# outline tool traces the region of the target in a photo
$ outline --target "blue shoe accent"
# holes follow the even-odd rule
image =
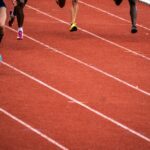
[[[0,54],[0,63],[2,60],[2,56]]]

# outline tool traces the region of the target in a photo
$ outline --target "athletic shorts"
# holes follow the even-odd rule
[[[0,7],[6,7],[6,6],[3,0],[0,0]]]

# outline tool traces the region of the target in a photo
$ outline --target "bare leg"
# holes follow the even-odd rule
[[[18,1],[17,6],[15,6],[14,10],[14,14],[17,16],[18,28],[23,27],[24,17],[24,13],[23,9],[25,4],[20,2],[19,3]]]
[[[4,34],[4,29],[6,18],[6,8],[5,7],[1,7],[0,10],[0,43],[2,39]]]
[[[78,11],[78,0],[72,0],[72,23],[76,22],[76,19]]]
[[[137,31],[136,23],[137,15],[136,1],[137,0],[129,0],[130,8],[131,24],[132,24],[131,32],[134,33],[138,32]]]
[[[17,17],[18,28],[22,27],[23,26],[24,18],[24,14],[23,10],[25,3],[24,5],[24,0],[22,3],[21,0],[16,0],[18,1],[14,4],[14,8],[12,12],[11,10],[10,12],[9,27],[10,25],[11,27],[14,21],[15,17]]]
[[[17,38],[18,40],[22,40],[23,38],[23,30],[24,16],[24,7],[27,1],[28,0],[17,0],[17,4],[14,8],[14,14],[17,18],[18,28],[18,34]]]
[[[6,8],[4,7],[0,7],[0,44],[4,35],[4,28],[6,20]],[[2,61],[2,57],[0,53],[0,61]]]
[[[70,29],[71,33],[73,31],[77,31],[76,20],[77,15],[78,11],[78,0],[72,0],[72,8],[71,12],[72,16],[72,21]]]

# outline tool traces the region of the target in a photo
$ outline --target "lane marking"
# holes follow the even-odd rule
[[[150,138],[149,138],[134,130],[119,122],[110,117],[109,117],[106,115],[98,111],[83,103],[79,100],[76,99],[71,96],[70,96],[67,94],[55,88],[40,80],[20,70],[9,64],[6,64],[8,63],[2,61],[1,63],[9,68],[12,68],[10,69],[14,70],[19,73],[36,82],[52,91],[64,97],[69,100],[74,102],[75,103],[88,110],[110,122],[113,124],[114,124],[119,127],[137,136],[138,137],[139,137],[148,142],[150,142]]]
[[[144,94],[150,96],[150,92],[144,90],[138,87],[140,86],[137,85],[135,86],[117,77],[115,77],[115,76],[100,69],[95,67],[95,66],[89,64],[78,59],[63,52],[58,50],[58,49],[52,47],[31,37],[25,34],[24,35],[24,36],[32,41],[34,41],[34,42],[39,44],[57,53],[70,59],[89,68],[104,75],[117,81],[131,88]],[[7,26],[5,27],[14,32],[18,32],[17,31]]]
[[[49,142],[53,144],[63,150],[69,150],[69,149],[60,144],[51,138],[41,132],[35,128],[34,128],[30,125],[26,123],[20,119],[13,115],[7,111],[1,108],[0,107],[0,111],[15,121],[19,123],[27,128],[33,132],[37,134],[41,137],[45,139]]]
[[[96,34],[82,28],[78,27],[78,29],[85,33],[101,40],[112,45],[124,50],[131,53],[135,55],[143,58],[147,60],[150,60],[150,59],[149,57],[142,54],[138,53],[133,50],[130,49],[123,46],[121,46],[121,45],[106,39]],[[40,10],[29,5],[27,5],[27,7],[43,15],[58,21],[64,24],[70,25],[71,24],[58,18],[48,14]]]
[[[85,2],[80,0],[79,3],[80,3],[91,8],[99,11],[106,14],[118,19],[128,23],[130,23],[132,22],[128,20],[118,16],[114,14],[100,8]],[[137,26],[149,31],[150,31],[150,28],[143,26],[145,25],[137,24]]]

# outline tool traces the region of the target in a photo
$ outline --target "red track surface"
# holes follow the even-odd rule
[[[148,6],[138,3],[138,25],[139,33],[132,35],[130,32],[129,6],[126,0],[120,7],[116,7],[112,1],[100,0],[85,0],[80,2],[80,10],[78,16],[78,25],[82,29],[75,33],[68,32],[69,25],[65,23],[70,21],[70,3],[67,2],[66,7],[62,9],[58,8],[54,1],[51,2],[30,0],[25,10],[26,15],[24,29],[26,34],[23,41],[19,41],[15,40],[16,36],[16,23],[13,29],[6,27],[5,39],[1,45],[1,52],[3,56],[3,61],[0,65],[0,150],[52,150],[59,149],[82,150],[146,150],[150,149],[150,70],[150,23],[148,19],[150,16],[150,10]],[[11,6],[10,1],[6,0],[9,9]],[[115,15],[117,16],[108,15],[108,12]],[[86,6],[91,3],[92,7]],[[117,18],[118,17],[124,18],[124,20]],[[52,138],[55,142],[53,144]]]

